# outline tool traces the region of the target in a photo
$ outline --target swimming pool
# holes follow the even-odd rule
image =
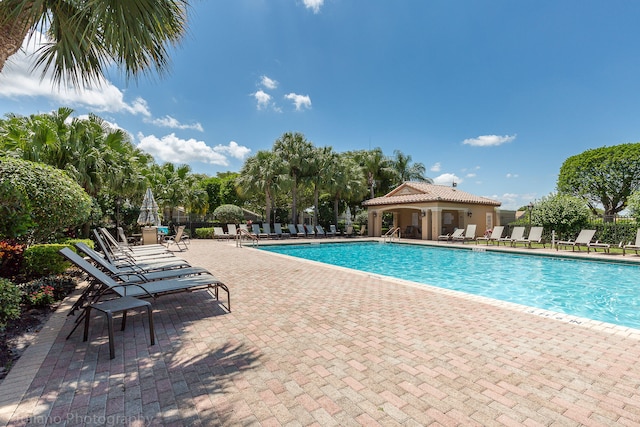
[[[373,242],[356,243],[334,243],[261,246],[263,250],[430,285],[591,319],[640,329],[640,291],[639,280],[640,266],[618,263],[485,251],[479,251],[405,244],[388,244]]]

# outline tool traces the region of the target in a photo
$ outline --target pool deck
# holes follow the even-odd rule
[[[232,313],[225,312],[207,292],[181,293],[153,300],[157,344],[149,346],[147,315],[130,313],[125,332],[115,332],[116,359],[110,360],[105,323],[100,316],[92,320],[89,341],[83,343],[81,329],[66,340],[75,319],[66,315],[73,298],[67,299],[0,385],[0,425],[62,425],[351,426],[499,425],[518,426],[640,425],[640,331],[406,282],[255,250],[248,246],[237,248],[233,242],[193,240],[188,251],[177,254],[195,265],[209,269],[231,289]],[[591,253],[590,259],[621,259],[639,261],[640,257]],[[528,252],[571,255],[571,251],[524,249]]]

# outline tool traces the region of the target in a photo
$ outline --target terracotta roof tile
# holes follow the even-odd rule
[[[442,201],[485,205],[500,206],[501,202],[491,199],[474,195],[453,187],[417,182],[406,182],[384,196],[367,200],[363,202],[363,206],[372,206],[396,204]]]

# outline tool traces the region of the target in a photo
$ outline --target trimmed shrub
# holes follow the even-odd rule
[[[239,223],[244,221],[244,214],[242,209],[238,206],[229,204],[219,206],[213,213],[214,219],[221,223]]]
[[[210,239],[214,237],[214,228],[212,227],[207,227],[205,228],[198,228],[195,230],[197,239],[198,238],[207,239]]]
[[[0,186],[9,193],[22,194],[28,196],[29,206],[20,206],[24,199],[17,197],[11,200],[15,209],[23,209],[24,213],[30,209],[33,225],[29,228],[29,232],[23,235],[13,237],[30,242],[52,242],[68,228],[75,227],[86,221],[89,217],[92,203],[88,193],[63,171],[43,164],[5,157],[0,157]],[[12,229],[20,229],[19,225],[13,225]]]
[[[69,246],[65,244],[41,244],[39,245],[34,245],[26,249],[24,255],[24,273],[27,278],[36,278],[54,274],[62,274],[69,268],[70,264],[59,252],[62,248]]]
[[[4,329],[8,320],[14,319],[19,317],[21,312],[20,310],[21,294],[21,290],[8,279],[0,278],[0,330]]]
[[[22,267],[24,259],[24,254],[25,246],[11,241],[0,241],[0,277],[12,279],[18,276],[22,270]]]

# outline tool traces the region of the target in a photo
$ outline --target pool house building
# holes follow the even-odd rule
[[[384,196],[367,200],[362,204],[368,210],[368,235],[377,237],[382,236],[383,214],[388,213],[393,213],[393,227],[399,227],[403,238],[415,238],[425,240],[438,240],[439,236],[451,233],[458,228],[465,228],[469,224],[476,224],[476,235],[483,235],[485,231],[491,229],[500,223],[499,207],[501,202],[484,197],[477,196],[461,190],[454,186],[437,185],[418,182],[405,182]]]

